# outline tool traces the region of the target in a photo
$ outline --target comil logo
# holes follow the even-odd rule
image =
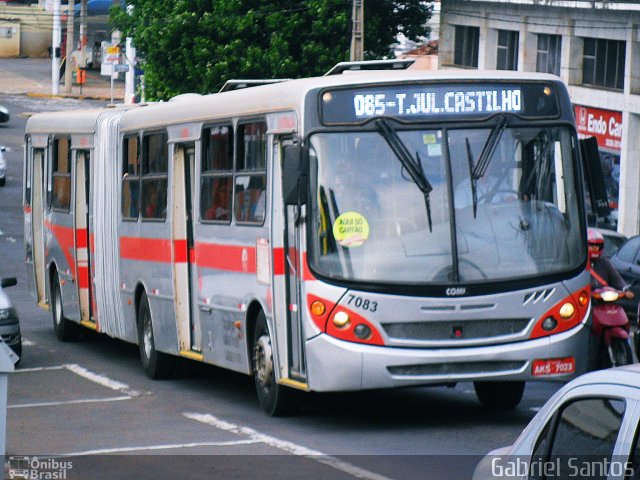
[[[63,480],[67,479],[67,472],[73,468],[72,461],[64,461],[52,458],[44,458],[21,456],[9,456],[8,461],[8,473],[10,479],[43,480]]]
[[[464,287],[450,287],[445,290],[445,294],[448,296],[461,296],[466,294],[466,288]]]

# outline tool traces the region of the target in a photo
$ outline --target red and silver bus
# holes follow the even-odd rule
[[[26,130],[24,207],[26,256],[31,289],[39,305],[51,311],[55,333],[61,341],[76,337],[81,326],[139,345],[143,368],[151,378],[166,376],[179,355],[254,376],[260,404],[268,414],[280,414],[289,407],[294,390],[326,392],[473,382],[482,404],[510,408],[520,402],[526,381],[570,378],[587,369],[590,306],[582,170],[573,113],[566,88],[555,76],[510,72],[430,72],[405,70],[363,72],[287,81],[203,96],[189,95],[167,102],[130,108],[36,114],[28,120]]]

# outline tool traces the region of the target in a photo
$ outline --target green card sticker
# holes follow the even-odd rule
[[[369,225],[365,217],[359,213],[354,211],[349,211],[340,215],[335,221],[333,225],[333,234],[336,241],[341,247],[354,247],[361,246],[369,238]]]
[[[423,134],[423,143],[424,145],[435,144],[437,140],[435,134]]]

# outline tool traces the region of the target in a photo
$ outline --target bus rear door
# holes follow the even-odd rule
[[[172,232],[173,269],[175,296],[175,305],[180,353],[185,356],[201,360],[201,335],[197,301],[197,267],[193,253],[194,249],[193,196],[195,189],[195,142],[174,143],[172,194],[173,201]]]

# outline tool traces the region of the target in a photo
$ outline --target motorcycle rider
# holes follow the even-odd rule
[[[592,278],[591,283],[592,289],[608,286],[620,291],[624,291],[627,298],[634,298],[633,292],[627,288],[630,286],[624,281],[611,262],[607,257],[603,255],[605,241],[603,235],[595,229],[588,228],[588,247]]]

